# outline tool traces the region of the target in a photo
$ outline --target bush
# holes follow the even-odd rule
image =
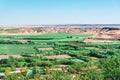
[[[119,77],[120,71],[120,56],[115,56],[105,59],[100,60],[100,65],[99,66],[103,69],[103,73],[105,77],[105,80],[120,80],[120,75]]]

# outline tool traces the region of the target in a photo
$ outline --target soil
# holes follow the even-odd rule
[[[85,42],[87,43],[90,42],[114,42],[111,40],[99,40],[89,39],[85,39],[84,43]]]
[[[8,56],[13,56],[15,58],[22,58],[22,56],[20,55],[0,55],[0,59],[8,59],[10,57]]]
[[[45,58],[49,59],[62,58],[70,58],[72,56],[66,55],[54,55],[50,56],[45,56]]]
[[[75,42],[68,42],[68,44],[79,45],[83,45],[85,43]]]

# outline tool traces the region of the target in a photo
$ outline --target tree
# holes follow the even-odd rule
[[[120,80],[120,56],[113,56],[113,57],[101,60],[100,61],[100,67],[102,68],[104,76],[105,76],[105,80]]]
[[[7,64],[10,65],[8,66],[12,68],[10,69],[14,71],[16,66],[15,64],[16,62],[14,58],[12,57],[14,56],[9,56]]]
[[[101,72],[96,69],[87,69],[89,70],[85,70],[85,72],[80,75],[81,80],[104,80],[104,77],[102,73],[99,73]]]
[[[5,72],[6,76],[7,74],[8,76],[11,71],[11,68],[6,68]]]

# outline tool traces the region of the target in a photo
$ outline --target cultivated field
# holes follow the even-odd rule
[[[22,79],[23,78],[26,80],[34,80],[34,79],[38,80],[40,79],[45,80],[49,78],[56,80],[59,78],[62,80],[104,80],[103,77],[106,80],[111,80],[111,74],[114,79],[112,80],[120,80],[116,78],[118,78],[120,73],[120,40],[119,33],[112,30],[108,28],[78,28],[27,28],[17,29],[3,29],[4,35],[1,31],[0,40],[0,72],[1,72],[0,76],[4,74],[4,76],[5,80],[10,77],[11,80],[16,79],[15,77]],[[23,31],[23,33],[19,33],[19,31]],[[24,30],[29,31],[25,33],[26,32]],[[111,34],[110,35],[111,32],[115,32]],[[63,75],[64,77],[66,79],[63,79]],[[53,30],[52,32],[49,30]],[[35,32],[32,34],[30,33]],[[47,31],[49,32],[44,32]]]

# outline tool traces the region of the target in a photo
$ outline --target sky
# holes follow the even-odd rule
[[[34,24],[120,24],[120,0],[0,0],[0,25],[13,25]]]

